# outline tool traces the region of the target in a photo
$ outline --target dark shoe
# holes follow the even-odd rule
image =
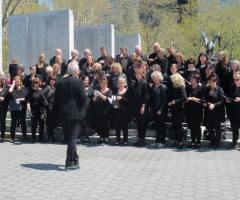
[[[145,141],[141,140],[137,143],[137,145],[135,146],[141,147],[145,146]]]
[[[89,138],[85,138],[84,143],[85,144],[89,144]]]
[[[10,143],[14,143],[13,144],[15,143],[15,138],[11,138],[13,139],[10,139]]]
[[[44,142],[44,138],[43,135],[39,135],[39,142],[43,143]]]
[[[109,140],[108,138],[105,138],[104,141],[105,144],[108,144]]]
[[[117,141],[116,140],[115,145],[120,145],[120,143],[121,142]]]
[[[183,147],[183,143],[181,142],[180,141],[177,147],[178,149],[182,149]]]
[[[135,146],[139,146],[140,142],[141,141],[138,141],[133,144]]]
[[[32,143],[35,143],[36,141],[36,137],[32,137]]]
[[[232,144],[232,149],[237,150],[238,148],[238,144]]]
[[[195,148],[197,144],[194,142],[192,142],[191,145],[192,148]]]
[[[70,163],[72,164],[66,164],[65,167],[66,172],[67,171],[71,170],[75,170],[80,169],[80,167],[79,163],[73,164],[75,163]]]
[[[23,136],[22,140],[25,141],[27,140],[27,135],[25,134],[23,134]]]
[[[98,141],[98,143],[99,145],[103,144],[103,139],[101,137]]]
[[[179,143],[180,142],[174,141],[173,147],[178,147]]]
[[[196,148],[200,148],[201,146],[198,142],[195,147]]]

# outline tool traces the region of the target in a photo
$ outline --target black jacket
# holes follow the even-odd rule
[[[85,117],[85,113],[83,111],[83,107],[85,106],[86,98],[84,90],[82,81],[78,78],[74,76],[70,75],[70,76],[64,78],[58,83],[56,87],[55,98],[55,103],[54,107],[55,113],[56,114],[60,116],[57,116],[64,120],[66,119],[69,120],[81,120]]]
[[[207,113],[205,114],[211,114],[210,116],[215,118],[221,120],[223,107],[223,98],[224,92],[222,88],[218,86],[214,89],[214,93],[212,94],[210,94],[210,87],[207,87],[204,93],[204,97],[206,101],[215,105],[214,109],[212,110],[207,109],[206,111]]]
[[[184,108],[184,104],[187,96],[185,87],[181,86],[182,87],[175,88],[173,87],[170,92],[171,93],[170,97],[170,101],[175,101],[175,105],[171,106],[171,109],[178,110],[182,110]]]
[[[239,118],[240,110],[240,102],[233,102],[229,103],[230,119],[230,121],[233,121],[238,123],[239,125],[240,123],[240,116]],[[230,92],[230,93],[229,97],[233,99],[237,98],[235,97],[240,97],[240,88],[237,88],[235,85],[231,87]]]
[[[161,70],[161,71],[163,74],[167,73],[168,65],[168,59],[164,57],[163,59],[162,59],[158,57],[153,61],[152,60],[151,65],[158,64],[160,66]]]
[[[132,98],[135,116],[137,114],[139,114],[141,106],[144,104],[147,107],[149,102],[149,96],[148,85],[147,81],[143,79],[144,80],[138,81],[132,86],[133,100]],[[146,108],[145,109],[147,112],[147,108]]]
[[[49,65],[46,63],[45,62],[42,68],[39,68],[37,64],[35,65],[36,67],[36,74],[37,74],[41,77],[42,81],[42,82],[46,82],[47,80],[47,76],[46,67]]]
[[[163,84],[162,84],[158,87],[153,86],[151,89],[150,97],[152,98],[150,98],[151,104],[150,102],[151,109],[152,109],[157,112],[158,111],[160,111],[162,113],[166,111],[167,105],[167,87]]]
[[[188,124],[189,123],[201,123],[203,116],[203,107],[201,103],[198,103],[194,101],[187,101],[185,105],[185,111]],[[199,85],[195,88],[190,87],[192,86],[187,87],[187,97],[195,97],[199,99],[204,99],[204,92],[202,86]]]
[[[40,117],[42,120],[45,116],[45,110],[47,105],[47,101],[44,95],[44,90],[40,89],[39,90],[31,89],[30,89],[28,93],[26,101],[30,103],[31,111],[31,115],[34,117]]]
[[[8,86],[6,85],[5,84],[0,92],[0,97],[2,97],[5,99],[2,101],[0,101],[0,111],[3,110],[7,110],[8,108],[8,100],[9,102],[8,93]]]
[[[18,69],[18,65],[16,64],[10,64],[9,67],[9,73],[11,78],[12,76],[12,78],[16,76],[17,74]]]

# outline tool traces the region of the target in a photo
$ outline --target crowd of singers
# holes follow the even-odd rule
[[[16,126],[21,124],[23,140],[27,139],[26,116],[30,112],[32,141],[36,141],[37,127],[39,134],[39,141],[43,141],[45,137],[45,129],[49,143],[55,141],[54,128],[62,122],[55,110],[54,105],[59,100],[55,98],[55,89],[60,81],[68,76],[67,71],[68,65],[74,62],[78,63],[80,71],[79,79],[83,81],[87,101],[84,106],[86,115],[81,124],[81,130],[79,134],[84,143],[88,143],[90,130],[95,129],[99,136],[98,144],[108,143],[109,129],[112,128],[116,130],[116,144],[128,145],[128,126],[130,122],[136,122],[138,135],[137,146],[144,146],[147,128],[150,121],[154,121],[154,126],[156,130],[156,137],[155,144],[160,147],[165,144],[167,136],[166,122],[170,115],[171,126],[176,148],[182,148],[184,136],[182,123],[186,122],[191,132],[191,146],[200,148],[201,136],[201,125],[205,126],[209,134],[211,146],[215,148],[219,147],[222,136],[221,123],[229,119],[233,136],[232,147],[236,149],[239,135],[240,119],[238,115],[240,111],[240,64],[238,60],[229,60],[227,54],[223,51],[218,53],[215,62],[211,61],[205,53],[200,53],[197,59],[191,58],[185,59],[183,53],[178,51],[173,47],[168,48],[167,52],[157,42],[153,46],[153,53],[148,56],[143,55],[140,47],[136,46],[134,54],[129,55],[127,48],[120,48],[120,52],[114,59],[103,46],[100,50],[101,56],[95,60],[89,49],[85,49],[81,59],[77,50],[71,51],[71,57],[68,61],[63,58],[61,49],[56,49],[54,57],[47,64],[45,54],[40,54],[37,64],[30,66],[30,73],[26,76],[23,66],[19,65],[15,58],[9,66],[9,79],[3,73],[0,78],[0,110],[1,138],[4,142],[6,127],[6,114],[9,109],[11,116],[11,126],[10,130],[11,142],[15,141]],[[66,134],[63,127],[64,138],[67,140]],[[121,132],[123,132],[123,141],[121,141]]]

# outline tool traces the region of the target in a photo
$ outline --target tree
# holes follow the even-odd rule
[[[5,32],[7,31],[8,16],[19,14],[24,14],[36,11],[42,10],[46,10],[47,9],[43,6],[41,6],[39,5],[37,0],[2,0],[2,26]]]
[[[47,8],[41,5],[39,5],[37,0],[2,0],[2,19],[3,39],[3,69],[7,70],[6,69],[8,64],[8,37],[7,39],[8,31],[8,20],[9,16],[20,14],[25,14],[38,11],[44,10],[48,9]]]
[[[65,9],[67,8],[72,10],[74,14],[74,19],[76,27],[77,26],[88,25],[99,24],[103,22],[104,20],[105,12],[106,14],[110,7],[110,5],[107,0],[90,0],[92,1],[86,0],[68,0],[70,1],[62,0],[54,0],[53,3],[53,8],[56,10],[60,10]]]

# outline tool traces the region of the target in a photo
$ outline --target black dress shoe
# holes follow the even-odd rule
[[[177,147],[178,149],[182,149],[183,147],[183,143],[181,142],[180,141]]]
[[[10,143],[14,143],[13,144],[15,143],[15,139],[13,137],[11,140],[10,138]]]
[[[72,165],[66,165],[65,168],[66,171],[73,170],[75,170],[80,169],[80,165],[78,164],[74,164]]]

